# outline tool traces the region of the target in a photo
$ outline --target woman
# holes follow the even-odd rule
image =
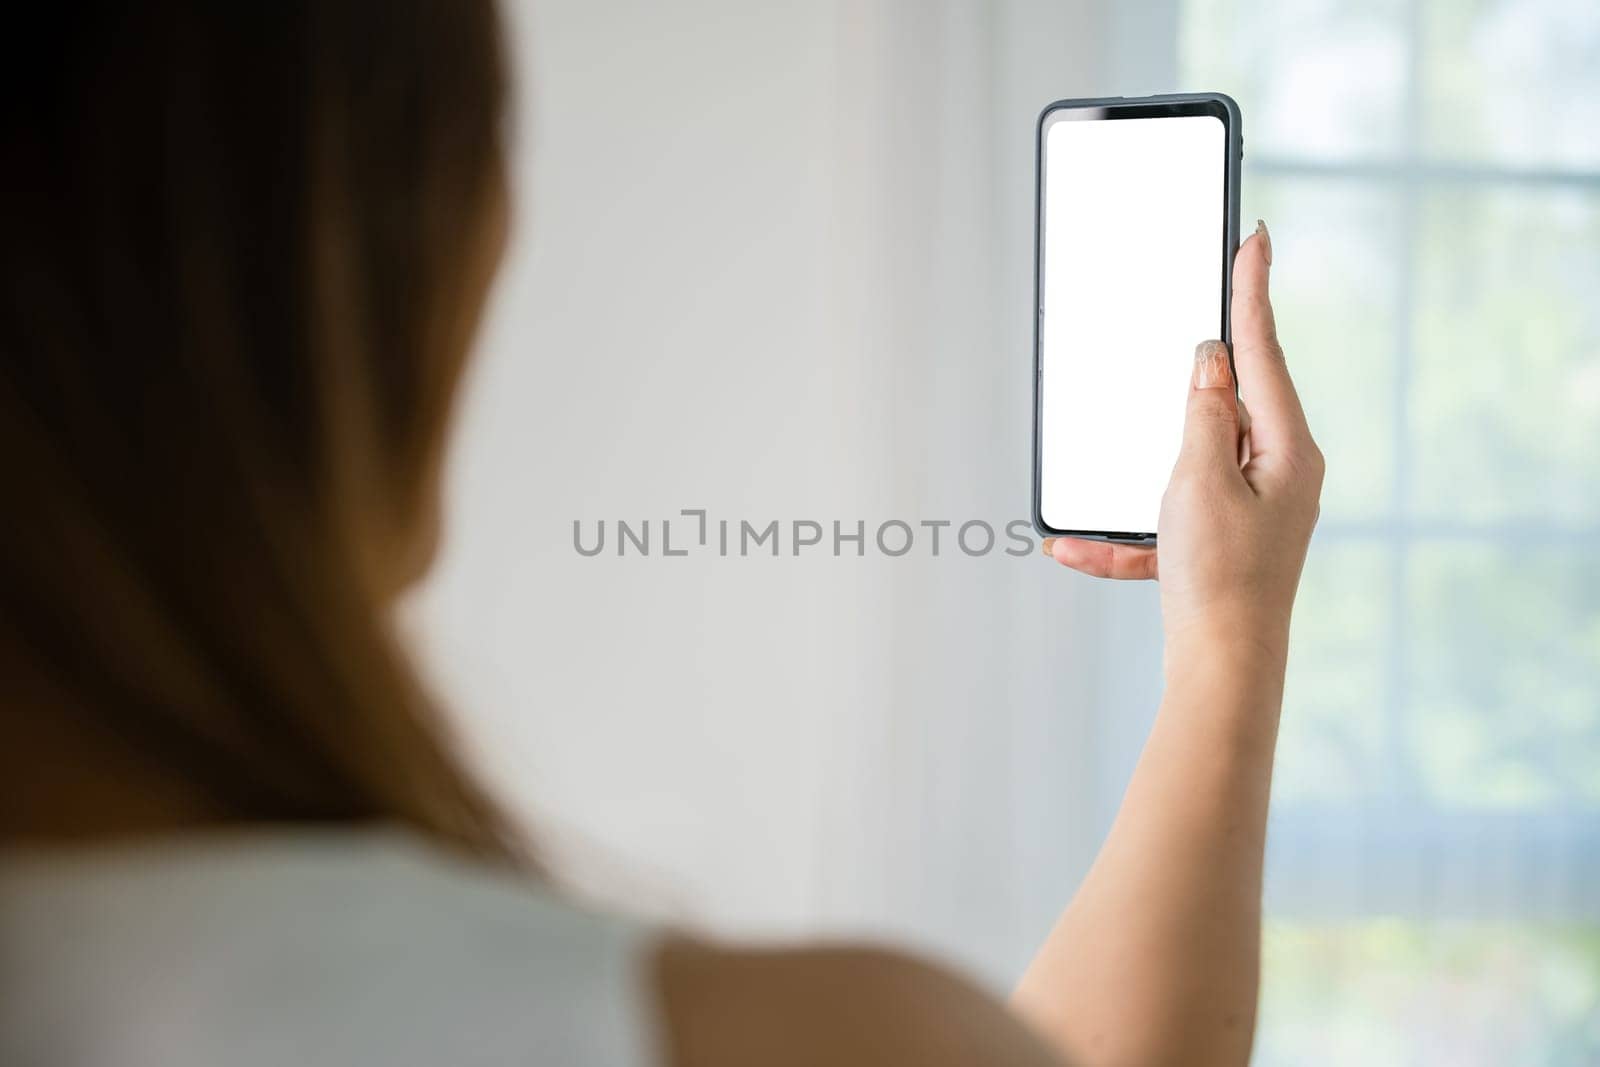
[[[1290,613],[1323,473],[1273,332],[1265,228],[1241,248],[1235,270],[1236,368],[1253,410],[1245,465],[1228,352],[1212,342],[1198,348],[1185,439],[1158,528],[1168,692],[1121,813],[1092,871],[1006,1006],[937,966],[876,948],[843,946],[763,951],[707,943],[584,912],[555,895],[500,813],[458,764],[392,630],[394,600],[428,568],[438,528],[439,475],[455,391],[507,230],[504,62],[491,0],[296,0],[271,6],[170,0],[142,5],[49,5],[0,66],[7,240],[0,242],[0,450],[7,510],[0,564],[0,677],[4,677],[0,890],[0,1061],[7,1064],[504,1063],[628,1065],[1245,1063],[1255,1008],[1262,846]],[[1049,546],[1058,562],[1100,577],[1155,578],[1154,552],[1061,539]]]

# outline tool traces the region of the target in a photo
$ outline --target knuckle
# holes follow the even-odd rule
[[[1232,394],[1222,388],[1197,391],[1191,404],[1190,415],[1194,421],[1209,424],[1219,422],[1234,423],[1238,418],[1237,403]]]
[[[1308,472],[1312,474],[1320,485],[1326,473],[1326,457],[1320,447],[1312,441],[1308,447],[1308,451],[1306,463]]]
[[[1296,472],[1320,485],[1326,473],[1326,457],[1322,450],[1308,433],[1290,445],[1288,457],[1293,468]]]
[[[1284,358],[1284,351],[1279,336],[1275,320],[1269,307],[1262,323],[1262,343],[1265,350],[1271,355],[1280,360]]]

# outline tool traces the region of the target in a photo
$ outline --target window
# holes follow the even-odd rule
[[[1259,1063],[1593,1063],[1600,1057],[1600,619],[1600,5],[1591,0],[1182,0],[1179,33],[1181,85],[1230,91],[1244,109],[1246,219],[1268,218],[1277,252],[1274,293],[1292,367],[1329,466],[1321,525],[1311,552],[1297,618],[1269,847],[1266,976]]]

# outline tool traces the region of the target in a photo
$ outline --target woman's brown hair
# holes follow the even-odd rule
[[[95,815],[40,808],[95,804],[93,782],[68,795],[50,791],[75,762],[131,773],[182,798],[198,823],[395,821],[484,855],[506,856],[512,848],[503,820],[450,753],[434,711],[391,630],[396,572],[420,553],[452,396],[497,251],[506,75],[492,0],[290,0],[269,4],[158,0],[33,6],[33,26],[10,25],[0,52],[0,472],[0,678],[5,679],[4,837],[38,837],[41,825],[92,829]]]

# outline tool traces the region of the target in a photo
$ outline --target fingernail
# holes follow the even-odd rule
[[[1042,550],[1044,555],[1049,556],[1053,558],[1053,554],[1052,547],[1056,538],[1047,537],[1042,540]]]
[[[1195,351],[1195,363],[1193,379],[1194,389],[1231,388],[1232,380],[1227,348],[1221,341],[1209,340],[1198,345]]]
[[[1272,261],[1272,246],[1270,233],[1264,220],[1257,219],[1256,234],[1262,243],[1263,254],[1267,264],[1271,267]]]

